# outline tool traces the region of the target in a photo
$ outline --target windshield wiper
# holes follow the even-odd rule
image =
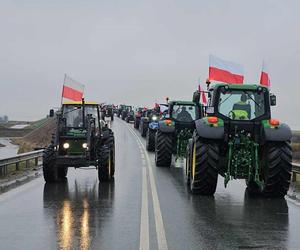
[[[77,107],[64,113],[62,114],[64,115],[72,112],[76,110],[81,109],[81,107]]]
[[[219,106],[229,99],[232,95],[232,92],[225,100],[224,98],[224,102],[223,100],[219,105]]]
[[[249,92],[243,91],[256,105],[260,108],[261,107],[259,103],[256,102],[254,98],[253,100],[253,96],[252,98],[251,95],[248,93]]]

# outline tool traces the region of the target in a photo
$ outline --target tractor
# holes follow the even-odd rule
[[[127,106],[123,104],[119,104],[121,105],[118,105],[117,113],[117,117],[121,118],[120,117],[122,116],[122,112],[126,107]]]
[[[139,108],[136,109],[134,115],[134,128],[138,129],[139,128],[139,124],[143,113],[144,108],[139,107]]]
[[[292,154],[290,142],[292,136],[291,129],[285,124],[271,118],[271,111],[270,106],[276,106],[276,96],[270,93],[268,88],[262,85],[248,84],[239,85],[235,84],[220,84],[208,85],[208,95],[210,100],[206,112],[207,116],[201,118],[196,121],[196,128],[188,145],[186,167],[186,178],[190,191],[195,194],[208,195],[212,195],[215,193],[219,174],[224,177],[225,188],[231,179],[245,179],[247,187],[247,193],[252,194],[261,194],[268,197],[284,197],[288,191],[290,183],[292,166]]]
[[[109,117],[111,120],[112,122],[114,119],[114,114],[113,105],[104,105],[103,107],[102,105],[103,119],[106,119],[104,118]]]
[[[124,120],[125,120],[128,114],[132,109],[132,106],[124,105],[124,106],[121,112],[121,119]]]
[[[156,104],[152,114],[149,120],[148,128],[146,134],[146,149],[149,151],[154,151],[155,149],[155,137],[157,130],[159,126],[159,120],[167,114],[168,110],[168,104]]]
[[[195,120],[200,119],[203,115],[203,106],[199,102],[187,101],[170,101],[168,105],[168,111],[164,118],[159,121],[157,131],[155,135],[155,162],[157,167],[163,166],[170,167],[172,160],[172,155],[174,155],[176,160],[180,158],[183,159],[186,155],[186,148],[189,140],[192,136],[193,132],[195,128]]]
[[[147,132],[149,124],[150,120],[151,121],[153,114],[153,109],[148,109],[144,111],[143,110],[142,116],[140,120],[139,126],[139,130],[141,134],[142,137],[146,137]]]
[[[43,159],[43,174],[46,182],[55,182],[66,178],[69,167],[84,168],[91,166],[95,166],[98,171],[98,178],[100,182],[108,182],[113,180],[115,168],[115,145],[113,132],[101,118],[101,112],[99,104],[92,102],[85,102],[83,98],[82,102],[69,102],[63,103],[60,112],[57,113],[57,126],[50,145],[44,150]]]

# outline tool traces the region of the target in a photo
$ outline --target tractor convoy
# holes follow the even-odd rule
[[[146,149],[154,155],[156,167],[170,167],[178,160],[185,161],[184,168],[185,178],[188,188],[192,194],[209,195],[214,195],[220,174],[226,188],[232,179],[245,179],[248,194],[261,194],[267,197],[284,197],[287,193],[290,184],[292,165],[292,153],[290,143],[292,135],[290,128],[285,124],[271,117],[271,106],[276,106],[276,96],[270,93],[269,88],[261,85],[249,84],[231,84],[219,83],[211,84],[208,80],[207,85],[207,91],[195,91],[191,100],[171,100],[167,98],[166,103],[157,104],[152,108],[138,107],[122,104],[117,106],[111,105],[101,105],[90,102],[76,102],[64,103],[57,113],[57,127],[50,146],[45,149],[43,158],[44,162],[43,167],[45,182],[55,182],[66,177],[69,167],[82,168],[90,166],[95,166],[98,172],[98,177],[100,182],[113,180],[115,168],[115,136],[105,120],[108,116],[112,122],[115,115],[128,123],[132,122],[134,127],[146,141]],[[208,104],[204,105],[199,99],[204,94],[208,96]]]

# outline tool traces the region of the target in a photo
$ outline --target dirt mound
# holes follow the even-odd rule
[[[45,147],[49,145],[51,141],[52,135],[54,133],[56,125],[56,119],[54,118],[49,118],[48,121],[43,124],[44,125],[40,127],[36,129],[35,129],[23,137],[21,138],[17,138],[13,140],[14,143],[19,145],[20,146],[19,151],[18,153],[22,153],[32,151],[36,148],[41,148]]]

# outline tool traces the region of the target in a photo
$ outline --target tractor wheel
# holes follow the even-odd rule
[[[218,176],[218,171],[219,149],[217,143],[207,141],[203,141],[197,136],[195,139],[193,144],[191,148],[190,157],[191,157],[190,162],[189,172],[190,178],[190,191],[194,194],[208,195],[212,195],[215,193],[217,184]]]
[[[142,137],[146,137],[147,130],[147,126],[148,124],[147,123],[143,123],[141,127],[141,135]]]
[[[57,169],[55,165],[55,158],[54,151],[52,146],[51,146],[47,148],[46,148],[43,154],[43,172],[44,180],[48,183],[57,181],[58,175]]]
[[[289,142],[270,142],[267,143],[263,161],[264,163],[264,181],[263,194],[268,197],[278,197],[282,198],[286,195],[289,188],[291,176],[292,166],[292,152],[291,147]]]
[[[173,134],[171,133],[164,133],[160,131],[157,131],[155,141],[156,139],[155,148],[155,160],[156,166],[163,166],[170,167],[172,158],[173,138]]]
[[[140,121],[136,120],[134,122],[134,127],[135,129],[139,129],[139,122]]]
[[[68,167],[58,167],[57,170],[57,175],[58,179],[62,179],[66,178],[68,171]]]
[[[114,171],[114,150],[111,148],[104,146],[99,150],[98,157],[98,162],[99,160],[98,168],[98,178],[100,182],[108,182],[112,180],[113,179]]]
[[[155,135],[156,131],[151,129],[149,129],[147,130],[146,139],[146,149],[149,151],[154,151],[155,149]]]

